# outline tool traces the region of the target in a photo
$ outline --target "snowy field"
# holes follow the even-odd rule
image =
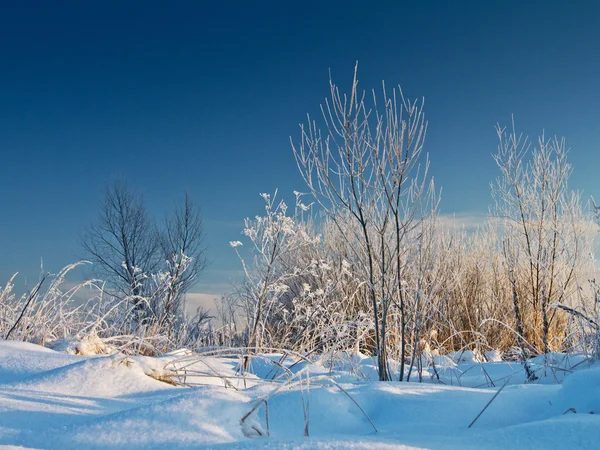
[[[240,448],[301,449],[484,448],[600,448],[600,410],[600,369],[581,358],[556,355],[544,365],[534,364],[539,380],[534,384],[525,385],[520,364],[503,362],[474,363],[469,353],[460,358],[437,358],[436,369],[423,373],[423,383],[376,382],[373,361],[365,357],[307,362],[273,356],[255,359],[250,370],[254,373],[241,378],[238,373],[239,358],[185,356],[184,352],[156,358],[113,356],[77,356],[22,342],[2,341],[0,345],[0,444],[5,448],[79,449],[84,448]],[[470,429],[470,423],[504,384],[504,388]],[[173,381],[196,385],[192,387],[174,386]],[[305,416],[308,416],[309,437],[305,437]],[[268,409],[268,429],[265,405],[261,398],[266,398]],[[247,415],[258,404],[256,411]]]

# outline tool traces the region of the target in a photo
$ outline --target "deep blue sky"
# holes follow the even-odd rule
[[[219,292],[238,265],[227,241],[239,239],[244,217],[262,212],[259,192],[303,190],[288,141],[309,112],[315,115],[328,90],[328,70],[342,86],[348,86],[356,59],[360,65],[359,78],[364,89],[400,83],[408,97],[425,97],[429,131],[426,147],[432,161],[431,172],[443,190],[443,213],[484,214],[491,199],[489,184],[497,174],[491,155],[496,149],[495,122],[508,123],[513,112],[520,129],[535,137],[540,131],[567,136],[574,168],[573,187],[600,198],[597,173],[600,166],[600,2],[539,1],[345,2],[161,2],[20,2],[0,3],[0,283],[16,270],[35,278],[42,255],[47,269],[56,270],[81,256],[76,233],[94,218],[104,184],[116,175],[128,179],[130,186],[142,193],[154,214],[161,217],[186,188],[203,207],[212,264],[196,289],[201,292]]]

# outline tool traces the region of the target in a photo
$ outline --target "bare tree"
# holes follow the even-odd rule
[[[367,95],[359,90],[356,67],[350,95],[340,95],[339,88],[330,81],[331,96],[321,108],[324,131],[309,117],[307,126],[301,126],[302,136],[299,145],[292,144],[298,167],[313,196],[341,230],[348,217],[356,223],[355,236],[346,236],[363,270],[371,301],[379,377],[382,381],[390,378],[387,362],[387,348],[388,314],[392,304],[398,304],[401,312],[401,331],[404,351],[405,327],[405,291],[402,280],[406,261],[403,256],[406,238],[422,218],[420,205],[433,185],[426,182],[428,165],[426,160],[422,170],[418,167],[426,132],[426,124],[422,110],[422,102],[406,100],[400,88],[388,95],[383,85],[382,105],[378,105],[378,95],[372,91],[372,106],[367,106]]]
[[[81,238],[82,244],[98,275],[108,283],[114,295],[128,300],[134,314],[131,318],[140,323],[151,321],[159,327],[166,327],[167,331],[172,331],[177,321],[181,321],[184,315],[184,297],[206,265],[202,217],[199,209],[186,193],[184,202],[176,207],[172,215],[166,218],[162,230],[158,229],[155,222],[149,215],[142,197],[132,192],[123,181],[117,181],[106,187],[98,219],[83,232]]]
[[[572,169],[567,160],[567,151],[564,139],[540,137],[534,150],[528,138],[515,132],[514,123],[509,133],[503,128],[497,127],[499,141],[498,152],[495,159],[502,173],[493,189],[495,201],[495,212],[503,226],[505,254],[520,254],[520,260],[509,260],[510,280],[515,301],[516,325],[533,348],[545,355],[550,350],[551,338],[565,332],[564,327],[560,325],[560,314],[548,307],[552,304],[566,301],[576,288],[576,279],[583,256],[583,242],[586,224],[582,210],[579,195],[568,188],[568,180]]]
[[[142,197],[132,192],[123,181],[118,180],[105,188],[105,195],[100,207],[98,219],[81,234],[81,242],[99,277],[107,281],[116,295],[122,297],[131,297],[137,309],[143,308],[142,304],[137,300],[143,291],[144,278],[158,268],[160,261],[158,257],[159,241],[154,223],[150,218]]]
[[[207,263],[206,258],[205,235],[201,211],[186,192],[182,204],[177,205],[172,215],[165,219],[164,227],[160,233],[160,248],[163,260],[168,262],[167,269],[171,277],[172,282],[165,296],[163,308],[165,314],[164,319],[174,316],[184,308],[183,300],[185,295],[193,285],[199,275],[205,268]],[[188,258],[186,264],[182,264],[184,258]]]

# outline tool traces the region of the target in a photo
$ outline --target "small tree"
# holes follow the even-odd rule
[[[173,328],[176,316],[183,316],[183,297],[206,265],[202,216],[187,194],[182,205],[177,206],[172,216],[166,218],[162,229],[158,228],[148,212],[141,195],[133,193],[123,181],[117,181],[105,188],[105,195],[100,207],[98,220],[84,230],[81,236],[82,245],[98,276],[106,281],[113,295],[129,302],[133,315],[125,318],[139,324],[152,321],[162,327]],[[161,282],[157,284],[156,279],[160,274]],[[162,286],[157,290],[156,285]]]
[[[144,308],[136,299],[142,294],[145,276],[157,270],[160,264],[159,253],[159,241],[154,223],[149,216],[142,197],[133,193],[124,182],[118,180],[105,188],[105,195],[100,207],[98,219],[83,232],[81,242],[99,277],[109,282],[114,294],[121,297],[132,297],[138,308]]]
[[[261,194],[265,202],[265,216],[257,216],[254,220],[246,219],[244,233],[252,244],[253,259],[247,262],[239,251],[242,242],[236,241],[230,243],[236,252],[243,266],[245,277],[242,296],[246,303],[243,307],[247,311],[250,321],[249,326],[248,347],[257,352],[263,345],[267,330],[269,316],[281,306],[282,299],[289,290],[290,280],[298,277],[305,272],[306,267],[286,267],[285,262],[286,256],[314,243],[315,237],[309,236],[298,222],[295,217],[287,215],[287,205],[282,201],[276,201],[276,194],[272,197],[268,194]]]
[[[552,337],[561,335],[561,315],[548,307],[552,304],[565,302],[576,286],[576,279],[583,255],[582,241],[586,222],[581,207],[579,195],[568,188],[568,179],[572,170],[567,160],[567,151],[564,139],[540,137],[534,150],[526,136],[516,134],[514,123],[511,132],[497,126],[499,145],[495,160],[502,173],[492,191],[495,201],[495,213],[502,223],[504,238],[504,249],[514,301],[516,328],[522,330],[520,340],[525,338],[533,348],[542,353],[548,353]]]
[[[183,312],[185,294],[192,287],[198,276],[206,267],[205,248],[205,236],[202,217],[200,210],[192,201],[188,193],[186,191],[183,203],[176,206],[171,216],[165,219],[163,230],[159,232],[160,240],[160,248],[163,260],[167,262],[166,269],[170,276],[171,282],[163,300],[164,315],[161,321],[167,321]]]
[[[366,93],[359,91],[356,66],[350,95],[340,94],[338,87],[330,80],[330,97],[321,108],[322,116],[322,129],[309,116],[307,126],[301,125],[301,143],[292,146],[299,170],[312,194],[334,223],[342,230],[347,219],[352,220],[357,226],[349,228],[355,233],[345,237],[357,259],[369,291],[375,334],[375,350],[378,360],[379,380],[389,380],[389,369],[387,363],[387,345],[388,319],[391,305],[397,304],[401,313],[401,379],[404,372],[404,355],[406,336],[406,306],[403,279],[407,262],[404,257],[409,235],[422,219],[422,202],[434,185],[427,183],[427,160],[420,171],[419,163],[427,128],[423,112],[423,102],[407,100],[400,89],[392,91],[389,97],[384,84],[381,97],[373,91],[370,105]]]

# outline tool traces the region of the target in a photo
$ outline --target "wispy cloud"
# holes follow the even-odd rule
[[[463,229],[467,231],[474,231],[485,224],[488,219],[488,215],[483,213],[455,213],[453,214],[443,214],[438,217],[438,225],[444,228],[454,228]]]
[[[216,294],[206,293],[186,293],[186,308],[189,314],[194,314],[198,307],[202,307],[209,311],[212,316],[216,311],[216,303],[219,299],[220,295]]]

